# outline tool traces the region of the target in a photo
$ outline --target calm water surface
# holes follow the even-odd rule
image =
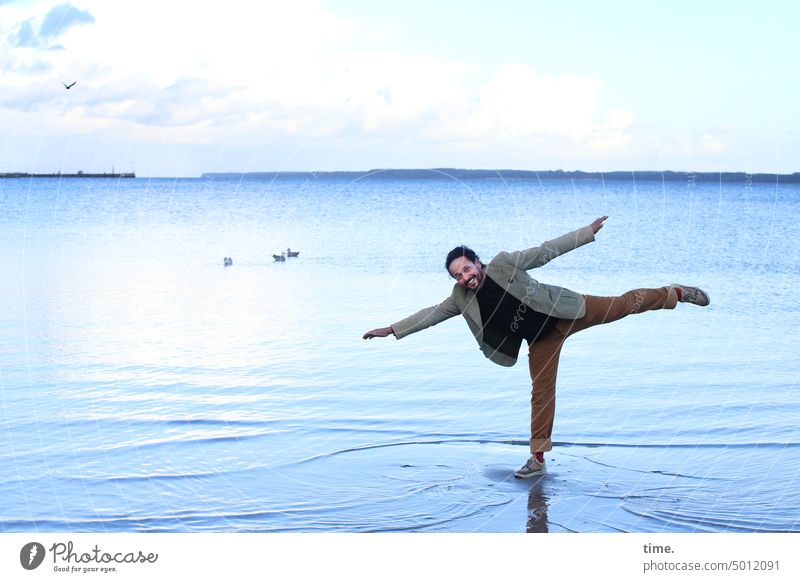
[[[616,181],[390,180],[379,176],[356,181],[338,179],[220,180],[0,180],[0,531],[795,531],[800,529],[800,379],[795,353],[800,337],[797,306],[800,190],[797,186]],[[452,285],[441,264],[448,249],[466,242],[488,260],[499,251],[527,248],[605,215],[611,215],[596,241],[532,273],[538,279],[594,294],[617,294],[630,288],[679,282],[704,286],[713,298],[708,310],[682,304],[673,312],[648,313],[574,336],[561,359],[554,451],[548,454],[549,475],[533,482],[514,481],[512,472],[527,456],[530,385],[526,361],[506,370],[483,358],[461,317],[403,340],[360,340],[361,334],[445,299]],[[271,255],[292,246],[301,257],[276,264]]]

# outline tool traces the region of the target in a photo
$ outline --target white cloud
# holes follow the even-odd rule
[[[614,152],[622,150],[628,147],[632,140],[633,136],[631,131],[634,121],[634,116],[631,112],[621,111],[610,111],[605,114],[604,120],[601,124],[595,125],[590,125],[589,135],[586,141],[590,149],[597,152]]]
[[[715,136],[709,133],[704,133],[701,138],[701,148],[703,152],[710,153],[717,153],[723,151],[724,147],[721,141]]]
[[[63,50],[54,51],[12,46],[5,40],[10,56],[0,56],[0,108],[47,119],[49,133],[67,135],[99,130],[122,139],[153,140],[160,144],[215,143],[246,144],[292,140],[298,145],[311,140],[357,144],[357,151],[371,150],[372,144],[391,143],[384,165],[391,165],[401,145],[419,158],[421,166],[441,152],[487,152],[486,160],[507,151],[510,143],[520,151],[547,144],[562,151],[611,152],[628,147],[634,116],[628,112],[599,110],[598,98],[603,83],[597,78],[575,75],[542,75],[526,64],[490,66],[444,60],[417,54],[371,50],[343,50],[341,42],[363,32],[356,21],[339,18],[315,0],[253,2],[230,0],[223,6],[142,0],[134,4],[91,0],[74,0],[72,9],[60,8],[78,23],[93,18],[94,24],[56,28]],[[15,9],[3,22],[3,30],[18,31],[27,23],[40,22],[60,4],[50,0]],[[67,93],[59,82],[75,80],[79,84]]]
[[[49,9],[44,15],[34,15],[19,22],[15,22],[15,29],[8,35],[8,41],[11,46],[27,48],[43,48],[48,50],[64,48],[62,46],[52,44],[69,29],[76,26],[92,24],[96,21],[89,11],[78,9],[69,4],[58,4]]]
[[[599,129],[594,120],[600,80],[572,75],[543,76],[524,65],[502,65],[478,92],[468,87],[473,68],[467,64],[386,52],[348,52],[335,50],[335,43],[356,32],[358,24],[325,12],[318,1],[269,2],[255,10],[251,1],[231,0],[223,8],[148,0],[123,5],[96,0],[82,0],[78,9],[51,8],[96,19],[96,26],[64,29],[61,39],[67,49],[56,54],[38,54],[61,79],[78,79],[85,114],[149,123],[178,125],[193,122],[205,115],[245,114],[291,132],[327,133],[358,128],[366,133],[416,131],[428,139],[457,138],[515,137],[546,133],[582,138]],[[32,76],[17,100],[10,103],[43,104],[39,76]],[[54,97],[61,103],[63,96],[56,91]]]
[[[470,108],[468,103],[463,104],[467,110],[451,125],[442,127],[438,132],[438,136],[469,141],[501,143],[506,142],[522,146],[526,143],[536,147],[545,139],[563,144],[572,143],[573,149],[600,152],[616,151],[627,147],[631,139],[630,131],[634,120],[633,113],[624,111],[599,111],[598,98],[602,83],[596,78],[568,74],[557,76],[539,74],[528,65],[500,65],[488,82],[479,90],[477,104]]]
[[[91,0],[99,24],[96,35],[74,39],[73,48],[86,55],[103,47],[103,60],[114,64],[113,78],[136,72],[145,74],[158,85],[167,86],[180,77],[202,77],[223,82],[268,89],[272,84],[271,75],[291,71],[297,75],[305,75],[302,66],[322,48],[348,35],[355,25],[323,10],[318,1],[309,0],[252,2],[247,0],[229,0],[223,3],[185,3],[150,0],[122,4]]]
[[[535,134],[550,133],[561,135],[580,136],[586,132],[595,113],[597,96],[600,86],[600,80],[572,75],[554,76],[540,75],[526,65],[504,65],[499,67],[491,80],[480,90],[480,106],[464,122],[460,129],[465,136],[484,136],[488,134],[497,134],[515,137]]]

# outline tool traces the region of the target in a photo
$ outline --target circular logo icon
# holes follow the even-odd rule
[[[37,542],[31,542],[22,547],[20,554],[20,562],[23,568],[27,570],[33,570],[39,567],[42,563],[46,554],[44,546]]]

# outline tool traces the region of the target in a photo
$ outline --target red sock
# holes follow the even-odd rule
[[[533,454],[536,456],[535,457],[538,462],[543,463],[544,461],[544,457],[543,452],[537,452]]]
[[[682,292],[680,288],[674,287],[673,288],[677,295],[678,301],[681,301],[682,299]]]

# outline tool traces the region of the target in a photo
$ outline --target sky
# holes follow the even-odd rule
[[[189,3],[170,0],[0,0],[0,172],[136,172],[137,176],[192,177],[207,172],[365,170],[377,168],[455,168],[610,171],[651,170],[789,173],[800,171],[800,79],[794,62],[800,52],[800,2],[622,1],[592,2],[438,0],[259,0]]]

